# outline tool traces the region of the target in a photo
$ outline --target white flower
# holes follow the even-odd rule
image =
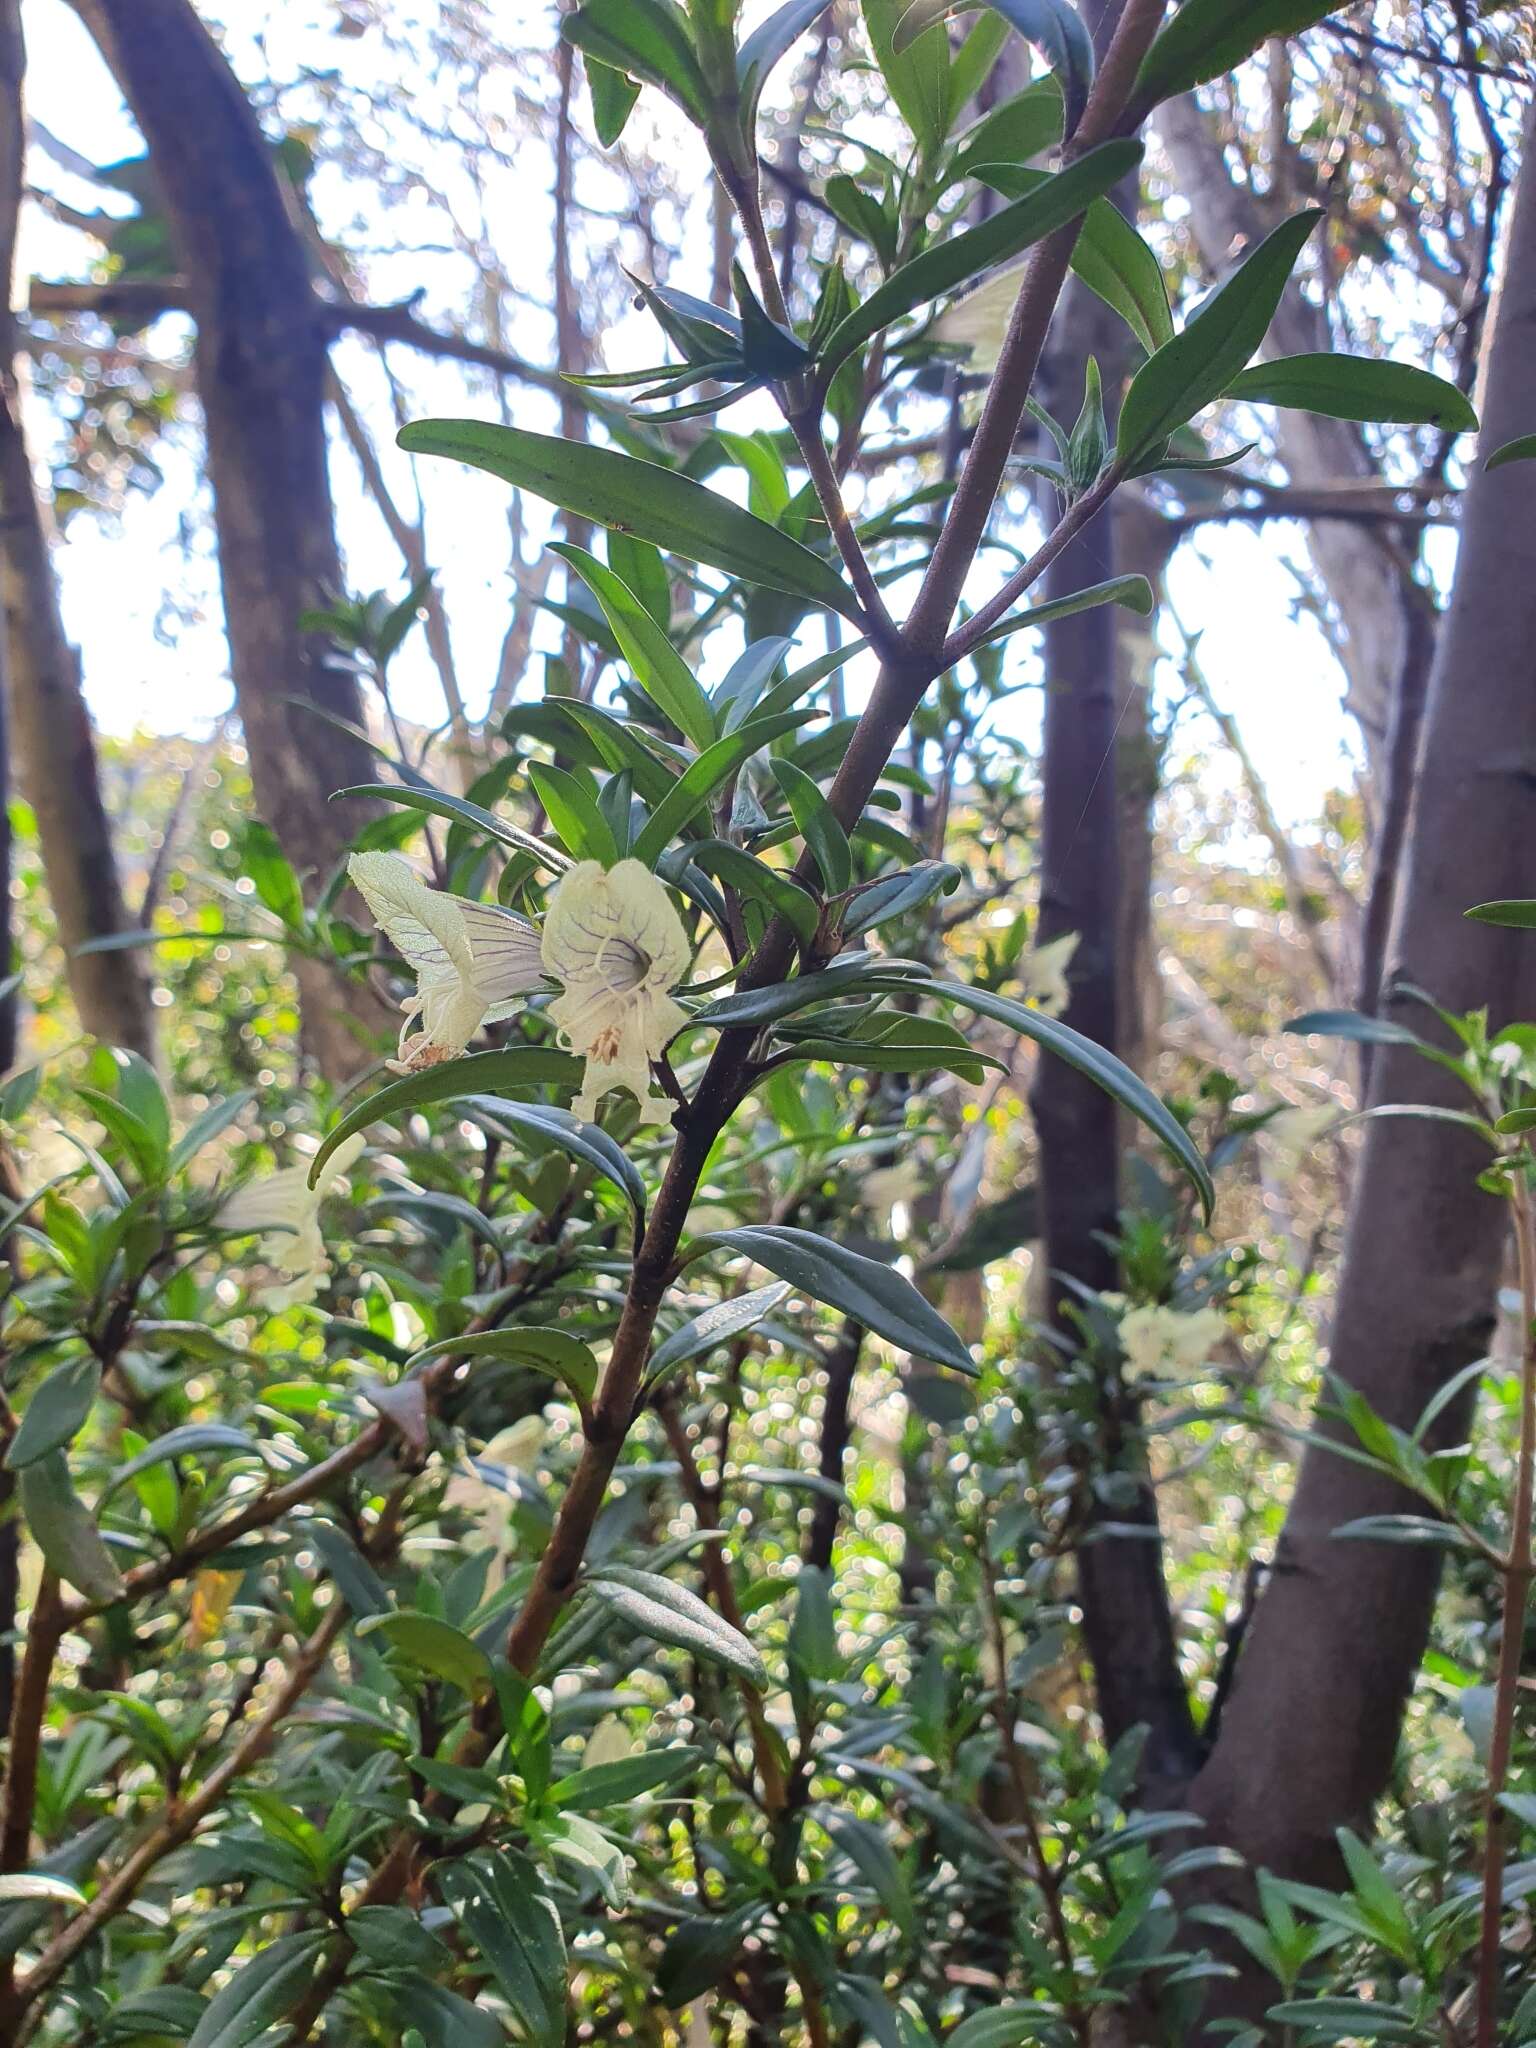
[[[969,351],[969,368],[976,373],[990,375],[996,366],[1018,296],[1026,265],[1019,263],[1000,269],[970,293],[946,307],[930,331],[930,339]]]
[[[1070,932],[1042,946],[1037,946],[1025,958],[1019,970],[1027,1001],[1048,1016],[1055,1016],[1067,1007],[1070,997],[1067,971],[1080,942],[1080,933]]]
[[[672,1105],[650,1090],[650,1065],[687,1020],[687,1012],[667,993],[687,976],[690,953],[682,924],[663,885],[637,860],[626,858],[609,871],[593,860],[579,863],[562,877],[550,896],[543,932],[542,958],[545,973],[562,984],[563,993],[550,1005],[563,1042],[587,1061],[582,1087],[573,1106],[577,1116],[595,1120],[602,1095],[612,1088],[627,1088],[640,1104],[642,1121],[665,1121]]]
[[[1184,1372],[1192,1372],[1207,1362],[1211,1352],[1227,1333],[1227,1325],[1219,1312],[1208,1306],[1198,1311],[1177,1316],[1177,1327],[1172,1336],[1172,1353],[1175,1369]]]
[[[1226,1333],[1227,1325],[1219,1312],[1210,1306],[1188,1313],[1156,1305],[1135,1308],[1123,1316],[1118,1326],[1119,1341],[1128,1366],[1134,1375],[1156,1375],[1164,1372],[1191,1373],[1207,1362],[1212,1350]]]
[[[313,1189],[309,1185],[307,1164],[285,1169],[236,1189],[224,1202],[213,1221],[226,1231],[264,1233],[258,1250],[261,1261],[285,1276],[284,1284],[264,1291],[263,1304],[275,1312],[312,1299],[328,1272],[328,1260],[319,1225],[320,1206],[338,1179],[347,1172],[363,1150],[365,1141],[360,1133],[343,1142],[328,1159]]]
[[[1130,1311],[1122,1318],[1118,1329],[1119,1341],[1129,1367],[1137,1374],[1156,1374],[1168,1361],[1172,1349],[1168,1324],[1171,1312],[1156,1306],[1143,1306]]]
[[[401,1006],[405,1012],[396,1066],[414,1069],[461,1054],[482,1025],[510,1015],[522,997],[543,986],[538,928],[512,912],[432,889],[404,859],[391,853],[367,852],[350,856],[349,873],[381,929],[418,976],[417,993]],[[422,1028],[411,1036],[417,1018]]]

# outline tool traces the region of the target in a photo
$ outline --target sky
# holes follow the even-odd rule
[[[58,548],[58,567],[67,630],[81,649],[86,692],[104,730],[205,731],[231,704],[213,561],[206,536],[189,565],[181,510],[198,488],[192,449],[171,449],[164,490],[132,498],[119,522],[76,516]],[[1201,662],[1218,702],[1235,716],[1283,820],[1300,825],[1316,816],[1326,794],[1350,774],[1358,742],[1340,707],[1342,677],[1318,623],[1296,612],[1297,583],[1286,564],[1303,558],[1301,535],[1291,526],[1209,528],[1179,549],[1168,590],[1179,617],[1202,628]],[[506,490],[489,479],[428,462],[420,467],[431,548],[454,637],[458,667],[472,711],[488,692],[510,603]],[[30,112],[53,136],[98,164],[133,155],[141,145],[110,78],[65,0],[25,0]],[[332,456],[340,533],[352,588],[404,590],[398,555],[364,493],[347,450]],[[84,275],[91,244],[32,208],[28,213],[20,258],[22,275]],[[413,399],[423,413],[493,415],[489,392],[468,386],[457,368],[413,358],[406,367]],[[389,447],[382,382],[371,352],[344,342],[337,356],[343,374],[378,425],[392,481],[409,500],[413,486],[403,457]],[[398,707],[408,718],[435,725],[442,717],[442,695],[420,649],[403,655],[395,680]],[[518,232],[542,252],[547,244],[544,163],[507,196]],[[33,180],[77,208],[102,206],[102,192],[33,151]],[[405,297],[430,270],[430,260],[404,255],[377,269],[369,282],[380,298]],[[1195,718],[1179,726],[1182,742],[1202,741],[1215,750],[1204,772],[1230,787],[1237,774],[1207,722]],[[338,182],[315,189],[316,206],[342,229],[357,212],[358,193]],[[544,394],[519,388],[511,393],[514,423],[546,431],[555,423]],[[655,358],[631,352],[654,348],[636,320],[606,341],[610,365]],[[549,353],[544,318],[534,310],[508,343],[536,360]],[[1018,699],[1022,736],[1032,738],[1039,693]],[[304,0],[287,0],[293,36],[305,33]],[[540,510],[530,506],[528,553],[538,545]],[[395,212],[380,233],[383,242],[410,217]],[[550,621],[539,644],[555,646],[559,629]],[[742,408],[729,424],[760,424]],[[37,434],[47,433],[47,417],[34,413]]]

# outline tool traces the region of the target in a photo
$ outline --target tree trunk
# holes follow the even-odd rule
[[[153,1057],[154,1034],[147,985],[135,951],[78,954],[81,944],[130,929],[100,784],[93,730],[81,690],[78,662],[66,639],[59,610],[46,513],[36,491],[22,423],[13,320],[0,310],[0,602],[4,603],[6,717],[18,759],[19,781],[36,819],[47,885],[74,1002],[84,1029],[98,1039]],[[25,140],[22,94],[25,61],[18,0],[0,4],[0,275],[9,305]],[[10,1024],[4,1068],[15,1058],[14,1023]],[[10,973],[9,930],[2,973]],[[4,870],[9,873],[8,826]]]
[[[1385,753],[1391,724],[1394,689],[1401,661],[1402,617],[1399,595],[1400,571],[1382,540],[1361,527],[1328,520],[1309,529],[1308,549],[1343,625],[1341,656],[1346,678],[1346,706],[1359,722],[1373,773]],[[1274,224],[1252,192],[1233,181],[1220,140],[1194,99],[1186,97],[1163,104],[1155,116],[1156,132],[1173,166],[1177,189],[1190,205],[1190,224],[1207,268],[1218,274]],[[1378,470],[1358,430],[1351,424],[1301,412],[1283,411],[1276,418],[1279,454],[1294,483],[1336,484],[1354,478],[1378,481]],[[1271,329],[1271,349],[1276,355],[1327,351],[1331,345],[1326,316],[1293,282],[1285,290]]]
[[[1122,1024],[1139,1016],[1122,976],[1121,944],[1141,949],[1144,915],[1127,920],[1121,873],[1122,813],[1118,752],[1125,702],[1115,609],[1100,606],[1047,629],[1039,943],[1078,933],[1064,1021],[1110,1051],[1120,1048]],[[1140,1724],[1149,1730],[1140,1775],[1144,1798],[1185,1781],[1200,1760],[1198,1742],[1177,1660],[1155,1500],[1127,1425],[1131,1419],[1118,1380],[1109,1375],[1101,1392],[1099,1473],[1114,1476],[1113,1498],[1094,1483],[1077,1563],[1084,1632],[1105,1738],[1111,1744]],[[1102,1291],[1118,1285],[1117,1261],[1107,1242],[1119,1228],[1122,1121],[1113,1099],[1076,1071],[1042,1053],[1029,1098],[1039,1146],[1042,1224],[1041,1263],[1049,1278],[1046,1312],[1070,1339],[1076,1331],[1063,1309],[1062,1278]],[[1123,325],[1079,288],[1061,328],[1068,340],[1051,362],[1047,404],[1067,424],[1082,401],[1087,357],[1097,357],[1112,417],[1127,360]],[[1116,574],[1117,515],[1110,507],[1065,551],[1048,576],[1048,595],[1063,595]],[[1120,6],[1109,0],[1095,25],[1101,38],[1112,30]],[[1148,1534],[1107,1535],[1105,1523],[1133,1524]],[[1150,872],[1137,853],[1135,885],[1144,889]],[[1121,201],[1134,213],[1135,187]]]
[[[238,81],[188,0],[71,0],[102,49],[144,137],[188,282],[189,306],[197,325],[197,382],[205,425],[232,672],[258,806],[296,865],[323,886],[360,822],[360,807],[329,802],[335,789],[374,779],[370,750],[317,712],[363,723],[356,678],[332,658],[325,637],[301,630],[300,617],[340,589],[324,426],[328,337],[303,240],[287,204],[271,150]],[[299,961],[306,1043],[329,1074],[346,1075],[370,1054],[377,1009],[356,985],[338,1000],[338,981],[327,969]]]
[[[1335,1875],[1335,1827],[1365,1824],[1388,1781],[1405,1700],[1426,1642],[1439,1575],[1432,1551],[1333,1538],[1346,1520],[1420,1505],[1362,1468],[1320,1449],[1307,1451],[1270,1579],[1250,1628],[1212,1757],[1195,1781],[1189,1803],[1209,1822],[1209,1837],[1286,1876],[1325,1883]],[[1530,847],[1536,838],[1536,677],[1536,525],[1530,517],[1530,471],[1516,464],[1491,473],[1477,467],[1467,492],[1455,594],[1440,629],[1429,687],[1412,825],[1388,954],[1391,981],[1421,984],[1453,1012],[1487,1005],[1492,1027],[1536,1015],[1536,944],[1529,935],[1466,921],[1465,908],[1481,900],[1530,894]],[[1395,1425],[1410,1427],[1448,1376],[1486,1352],[1507,1231],[1502,1203],[1474,1187],[1486,1150],[1451,1123],[1390,1118],[1369,1124],[1352,1206],[1331,1355],[1331,1368]],[[1536,177],[1522,179],[1509,234],[1505,280],[1488,336],[1482,450],[1491,451],[1536,420]],[[1371,1099],[1465,1105],[1449,1075],[1398,1047],[1378,1049]],[[1266,1988],[1252,1978],[1214,1996],[1221,2017],[1262,2013]],[[1425,1033],[1433,1025],[1423,1007],[1396,997],[1381,1010]],[[1440,1436],[1456,1442],[1466,1429],[1468,1401],[1451,1404]]]

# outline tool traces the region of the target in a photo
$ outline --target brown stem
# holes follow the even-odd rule
[[[1526,1174],[1529,1162],[1523,1155],[1515,1169],[1519,1177],[1513,1198],[1523,1323],[1520,1433],[1508,1555],[1505,1561],[1502,1626],[1487,1774],[1481,1916],[1477,1967],[1476,2048],[1493,2048],[1497,2040],[1506,1819],[1500,1802],[1510,1767],[1526,1614],[1536,1565],[1532,1550],[1533,1501],[1536,1497],[1536,1215]]]
[[[851,1395],[865,1332],[863,1326],[851,1317],[845,1320],[826,1364],[825,1404],[821,1423],[819,1468],[822,1478],[840,1488],[843,1481],[843,1467],[849,1441]],[[817,1496],[803,1554],[806,1565],[825,1571],[831,1570],[840,1510],[840,1498],[830,1493]]]
[[[719,1489],[705,1485],[676,1399],[668,1394],[655,1402],[671,1451],[678,1464],[683,1493],[693,1507],[700,1529],[713,1532],[721,1529]],[[785,1777],[776,1738],[768,1722],[762,1694],[749,1678],[738,1675],[738,1684],[747,1716],[765,1812],[776,1814],[783,1809],[786,1799]],[[700,1569],[711,1599],[724,1622],[739,1634],[745,1631],[731,1566],[720,1542],[706,1542],[700,1554]]]

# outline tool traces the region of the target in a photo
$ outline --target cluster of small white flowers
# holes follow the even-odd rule
[[[1129,1371],[1136,1377],[1190,1374],[1206,1363],[1213,1349],[1227,1333],[1225,1319],[1211,1307],[1186,1313],[1167,1306],[1149,1305],[1129,1310],[1118,1324],[1119,1339]]]

